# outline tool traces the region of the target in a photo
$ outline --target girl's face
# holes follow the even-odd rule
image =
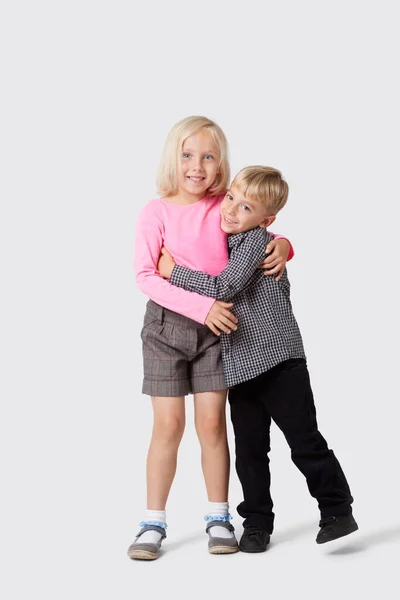
[[[198,200],[202,198],[206,195],[207,191],[213,184],[217,176],[220,157],[219,149],[211,133],[203,130],[198,133],[186,139],[183,144],[180,160],[180,167],[178,170],[178,183],[180,191]]]

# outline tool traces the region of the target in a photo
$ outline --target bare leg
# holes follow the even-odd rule
[[[209,502],[226,502],[228,498],[228,493],[230,462],[226,428],[226,390],[201,393],[194,394],[195,418],[195,425],[201,448],[201,456],[202,466]]]
[[[154,419],[152,436],[147,458],[147,509],[160,510],[165,509],[169,493],[176,471],[178,447],[181,441],[185,426],[185,397],[152,397]]]

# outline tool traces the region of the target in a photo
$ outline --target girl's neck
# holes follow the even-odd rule
[[[172,196],[168,196],[164,197],[165,201],[175,204],[184,205],[188,205],[193,204],[197,202],[207,196],[207,192],[202,194],[196,195],[190,194],[183,190],[179,189],[178,193]]]

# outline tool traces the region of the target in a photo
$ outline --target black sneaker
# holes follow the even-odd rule
[[[249,526],[245,527],[241,538],[239,544],[239,549],[243,552],[253,553],[262,552],[266,551],[268,545],[270,541],[270,535],[268,532],[261,530],[257,527]]]
[[[344,517],[334,517],[334,516],[321,519],[319,525],[321,528],[316,538],[316,543],[319,544],[325,543],[347,535],[358,530],[358,526],[352,515]]]

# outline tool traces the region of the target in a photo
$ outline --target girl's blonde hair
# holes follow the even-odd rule
[[[274,168],[266,166],[251,166],[243,169],[237,174],[231,184],[231,186],[235,186],[247,199],[262,203],[267,209],[270,215],[276,215],[285,205],[287,201],[289,190],[287,182],[284,180],[280,171]]]
[[[230,174],[228,158],[228,148],[226,138],[222,130],[216,123],[205,117],[201,116],[192,116],[184,119],[175,124],[168,135],[162,155],[157,177],[157,191],[160,196],[171,196],[178,193],[178,170],[183,144],[186,139],[198,133],[203,130],[210,132],[219,148],[219,160],[218,173],[214,182],[207,192],[214,196],[225,192],[228,186]]]

